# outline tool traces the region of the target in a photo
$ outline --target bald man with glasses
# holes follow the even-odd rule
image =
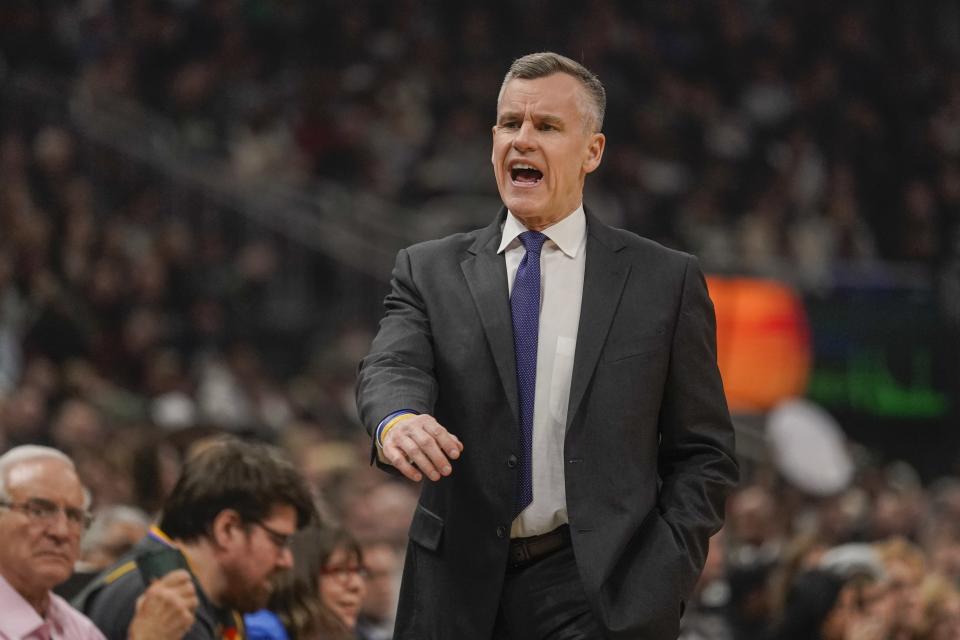
[[[66,638],[81,640],[103,640],[103,636],[94,624],[51,590],[69,577],[80,554],[80,539],[91,522],[89,494],[82,485],[70,458],[56,449],[29,445],[14,448],[0,457],[0,556],[0,639],[32,639],[55,640]],[[136,640],[180,638],[193,623],[196,595],[187,573],[182,570],[154,583],[137,602],[128,637]]]

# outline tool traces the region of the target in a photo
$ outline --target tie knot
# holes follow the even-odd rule
[[[528,253],[539,254],[545,241],[549,238],[541,232],[535,231],[527,231],[520,234],[519,238]]]

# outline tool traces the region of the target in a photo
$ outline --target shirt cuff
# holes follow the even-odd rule
[[[382,438],[383,432],[385,427],[399,417],[407,415],[419,415],[419,413],[413,410],[407,409],[403,409],[392,413],[385,417],[378,425],[375,431],[375,442],[377,447],[381,452],[383,447]]]

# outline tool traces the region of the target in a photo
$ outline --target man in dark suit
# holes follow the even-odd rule
[[[716,364],[714,312],[696,259],[599,222],[581,204],[585,177],[599,166],[605,146],[602,124],[606,93],[596,76],[576,62],[556,54],[540,52],[514,61],[498,96],[492,162],[504,208],[487,228],[416,245],[399,253],[379,332],[360,368],[357,394],[361,419],[373,437],[376,463],[418,482],[427,475],[411,527],[396,625],[397,639],[445,639],[676,638],[684,602],[703,565],[709,537],[721,526],[725,495],[738,479],[733,433]]]

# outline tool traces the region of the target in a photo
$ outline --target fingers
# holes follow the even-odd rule
[[[189,573],[183,569],[178,569],[167,574],[156,582],[170,591],[170,598],[176,601],[181,607],[186,609],[191,612],[195,611],[199,603],[199,601],[194,583]]]
[[[383,444],[384,455],[403,475],[414,481],[420,481],[425,473],[433,482],[452,473],[452,466],[450,461],[459,458],[463,448],[462,443],[429,415],[419,415],[404,420],[396,424],[388,433]]]
[[[384,449],[384,454],[391,464],[406,477],[415,482],[419,482],[422,478],[416,467],[413,466],[412,461],[408,461],[405,454],[398,447],[389,447],[385,444]]]
[[[434,481],[439,480],[440,475],[448,475],[453,471],[449,461],[436,440],[436,436],[423,430],[424,431],[414,431],[409,437],[418,449],[412,455],[408,454],[420,470]]]
[[[129,637],[135,640],[165,640],[169,638],[181,638],[194,623],[196,610],[199,603],[195,587],[189,574],[183,569],[174,571],[155,581],[150,585],[137,601],[135,616],[131,624]]]
[[[436,442],[449,459],[453,460],[458,459],[463,449],[463,445],[454,435],[449,433],[446,429],[437,424],[438,432],[434,434]]]

